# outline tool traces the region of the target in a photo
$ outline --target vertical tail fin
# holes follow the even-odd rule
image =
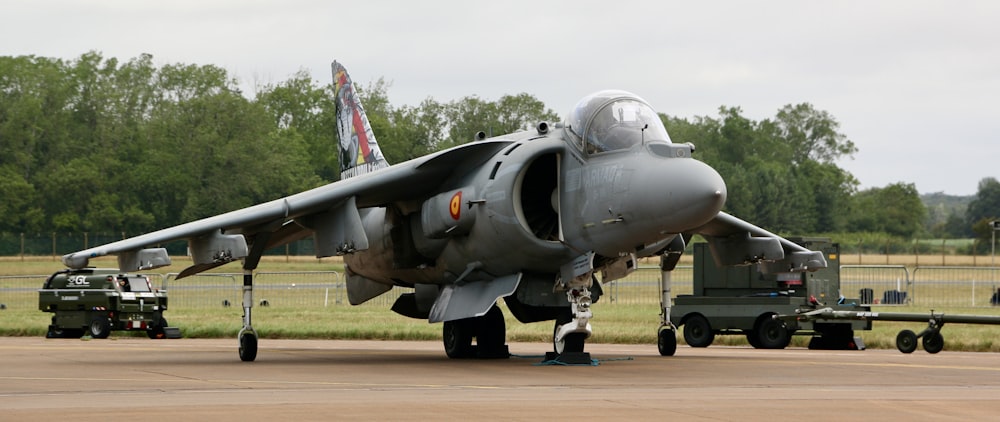
[[[332,66],[336,103],[337,122],[339,138],[339,159],[342,179],[368,173],[389,166],[380,150],[364,110],[351,80],[344,67],[334,60]]]

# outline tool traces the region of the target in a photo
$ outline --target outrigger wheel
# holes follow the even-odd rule
[[[672,356],[675,354],[677,346],[676,329],[671,326],[661,326],[658,332],[658,350],[661,356]]]
[[[255,360],[257,353],[257,336],[254,331],[242,330],[239,334],[239,354],[241,361],[250,362]]]

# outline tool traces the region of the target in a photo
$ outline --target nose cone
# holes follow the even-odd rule
[[[717,171],[703,162],[689,158],[664,159],[650,168],[646,188],[640,190],[645,192],[645,198],[639,199],[648,204],[642,209],[655,210],[654,214],[647,217],[656,221],[661,233],[678,233],[701,226],[715,217],[725,204],[727,193],[725,182]]]

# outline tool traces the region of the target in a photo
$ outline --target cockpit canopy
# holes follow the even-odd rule
[[[617,90],[607,90],[594,93],[580,100],[569,115],[567,123],[571,133],[577,138],[577,145],[589,154],[628,149],[635,145],[653,141],[671,143],[670,138],[657,113],[643,100],[637,96],[628,92]]]

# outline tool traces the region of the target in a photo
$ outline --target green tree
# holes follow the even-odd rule
[[[972,200],[969,204],[966,213],[966,217],[967,223],[971,226],[981,221],[988,220],[995,220],[1000,219],[1000,181],[992,177],[986,177],[979,182],[977,192]]]
[[[854,198],[849,229],[854,231],[883,232],[892,235],[906,238],[915,236],[921,232],[927,212],[914,185],[910,183],[895,183],[882,188],[872,188],[857,193]]]
[[[857,183],[853,176],[832,162],[841,155],[852,153],[855,149],[845,136],[836,132],[838,125],[830,115],[805,104],[782,108],[775,119],[757,121],[747,118],[739,107],[719,107],[719,118],[697,117],[691,120],[660,116],[675,142],[690,142],[696,145],[696,156],[717,169],[726,181],[729,194],[725,209],[740,217],[780,232],[808,233],[841,230],[846,226],[845,209]]]
[[[830,163],[843,156],[850,156],[857,152],[855,145],[844,135],[838,132],[840,124],[828,112],[815,109],[811,104],[803,103],[794,105],[787,105],[778,111],[774,121],[779,137],[783,144],[787,145],[792,153],[792,158],[795,163],[803,163],[810,160],[822,163]]]
[[[424,99],[418,107],[404,106],[396,108],[391,105],[388,98],[389,84],[381,78],[359,92],[360,98],[386,160],[391,164],[398,163],[422,156],[439,149],[446,141],[444,134],[446,123],[444,115],[444,105],[431,98]]]
[[[262,87],[256,98],[256,102],[264,107],[271,115],[278,138],[297,139],[289,142],[301,142],[309,150],[307,156],[311,170],[323,180],[332,181],[339,177],[335,106],[332,89],[329,85],[321,86],[304,71],[300,71],[289,79],[276,85]]]
[[[65,63],[59,60],[26,56],[14,57],[0,57],[0,165],[9,166],[30,184],[46,161],[65,159],[74,153],[86,149],[68,150],[71,138],[71,115],[74,90],[68,77]]]
[[[2,165],[0,169],[0,217],[0,232],[38,231],[42,229],[41,224],[45,216],[44,211],[38,205],[38,195],[34,185],[28,182],[18,170],[12,165]]]
[[[966,213],[966,223],[971,229],[977,238],[981,240],[980,245],[980,251],[984,250],[988,250],[989,244],[994,234],[993,231],[992,221],[1000,220],[1000,181],[992,177],[986,177],[979,182],[977,192],[972,200],[969,204]]]
[[[542,121],[554,121],[558,119],[558,115],[551,109],[546,109],[543,103],[528,94],[523,93],[516,95],[505,95],[495,102],[485,101],[476,96],[471,96],[453,101],[447,105],[443,113],[448,123],[448,141],[439,146],[448,147],[464,143],[474,140],[477,133],[481,131],[488,136],[496,136],[522,130],[527,130]]]

